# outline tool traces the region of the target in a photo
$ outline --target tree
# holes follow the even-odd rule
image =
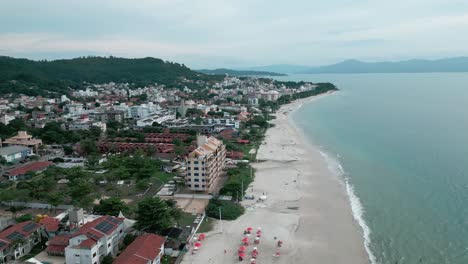
[[[100,200],[100,203],[94,207],[94,213],[95,213],[99,215],[105,215],[118,216],[120,211],[121,212],[127,212],[129,211],[129,207],[120,199],[115,197],[111,197],[109,198]]]
[[[64,202],[63,201],[64,198],[62,193],[49,193],[47,196],[47,202],[53,207],[54,211],[55,212],[58,205],[59,205]]]
[[[114,259],[113,260],[112,256],[108,255],[103,258],[101,263],[104,264],[112,264]]]
[[[81,141],[80,142],[80,148],[82,152],[86,155],[88,155],[98,153],[98,151],[97,149],[96,144],[93,140],[89,139],[85,139]]]
[[[170,207],[166,202],[157,197],[151,198],[152,197],[144,199],[138,203],[137,214],[135,228],[142,231],[153,233],[159,233],[166,229],[171,227],[177,219],[174,218],[174,207]]]

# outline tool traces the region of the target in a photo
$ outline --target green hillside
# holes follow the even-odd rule
[[[84,82],[93,83],[105,83],[110,82],[135,84],[135,86],[142,86],[153,83],[163,84],[167,86],[178,87],[182,78],[194,80],[213,80],[223,78],[220,76],[210,76],[195,72],[181,64],[169,62],[154,58],[149,58],[131,59],[111,57],[86,57],[71,59],[48,61],[36,61],[24,59],[18,59],[4,56],[0,58],[0,94],[15,92],[30,95],[43,95],[53,93],[59,94],[68,92],[72,89],[81,88]]]

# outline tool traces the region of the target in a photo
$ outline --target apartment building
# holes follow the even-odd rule
[[[73,234],[69,240],[69,244],[65,249],[66,264],[100,264],[103,258],[107,255],[115,256],[117,254],[119,243],[124,239],[124,224],[123,219],[110,216],[103,216],[91,222],[87,223],[80,228],[79,232]]]
[[[225,167],[226,150],[223,142],[213,137],[198,136],[197,141],[197,148],[186,157],[186,185],[191,191],[206,192],[211,193],[215,191],[219,177],[221,176]]]

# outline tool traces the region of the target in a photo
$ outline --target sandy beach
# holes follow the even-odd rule
[[[259,149],[257,156],[258,162],[253,165],[256,171],[256,179],[246,193],[258,197],[265,194],[268,198],[263,202],[249,200],[243,201],[247,212],[235,221],[221,221],[208,235],[196,255],[187,254],[182,263],[240,263],[237,257],[237,250],[241,244],[243,232],[247,227],[262,228],[262,235],[258,250],[257,263],[281,263],[364,264],[369,262],[364,246],[362,230],[354,219],[344,185],[339,177],[330,171],[327,163],[316,147],[307,142],[288,116],[303,104],[328,95],[321,95],[296,101],[281,108],[276,114],[276,119],[272,121],[273,127],[267,131],[265,140]],[[249,263],[253,244],[247,248],[247,258],[241,263]],[[282,248],[277,248],[276,244],[278,239],[284,241]],[[273,256],[278,250],[280,257]]]

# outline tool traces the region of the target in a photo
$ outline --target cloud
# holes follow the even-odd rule
[[[76,54],[80,52],[132,57],[153,56],[182,62],[195,67],[243,66],[275,63],[322,64],[349,58],[401,58],[445,56],[468,55],[468,48],[465,44],[468,40],[468,1],[456,0],[398,0],[392,1],[346,0],[313,1],[305,0],[286,1],[248,0],[195,0],[191,1],[177,0],[99,0],[64,1],[60,0],[20,0],[3,2],[0,12],[0,49],[6,54]]]

